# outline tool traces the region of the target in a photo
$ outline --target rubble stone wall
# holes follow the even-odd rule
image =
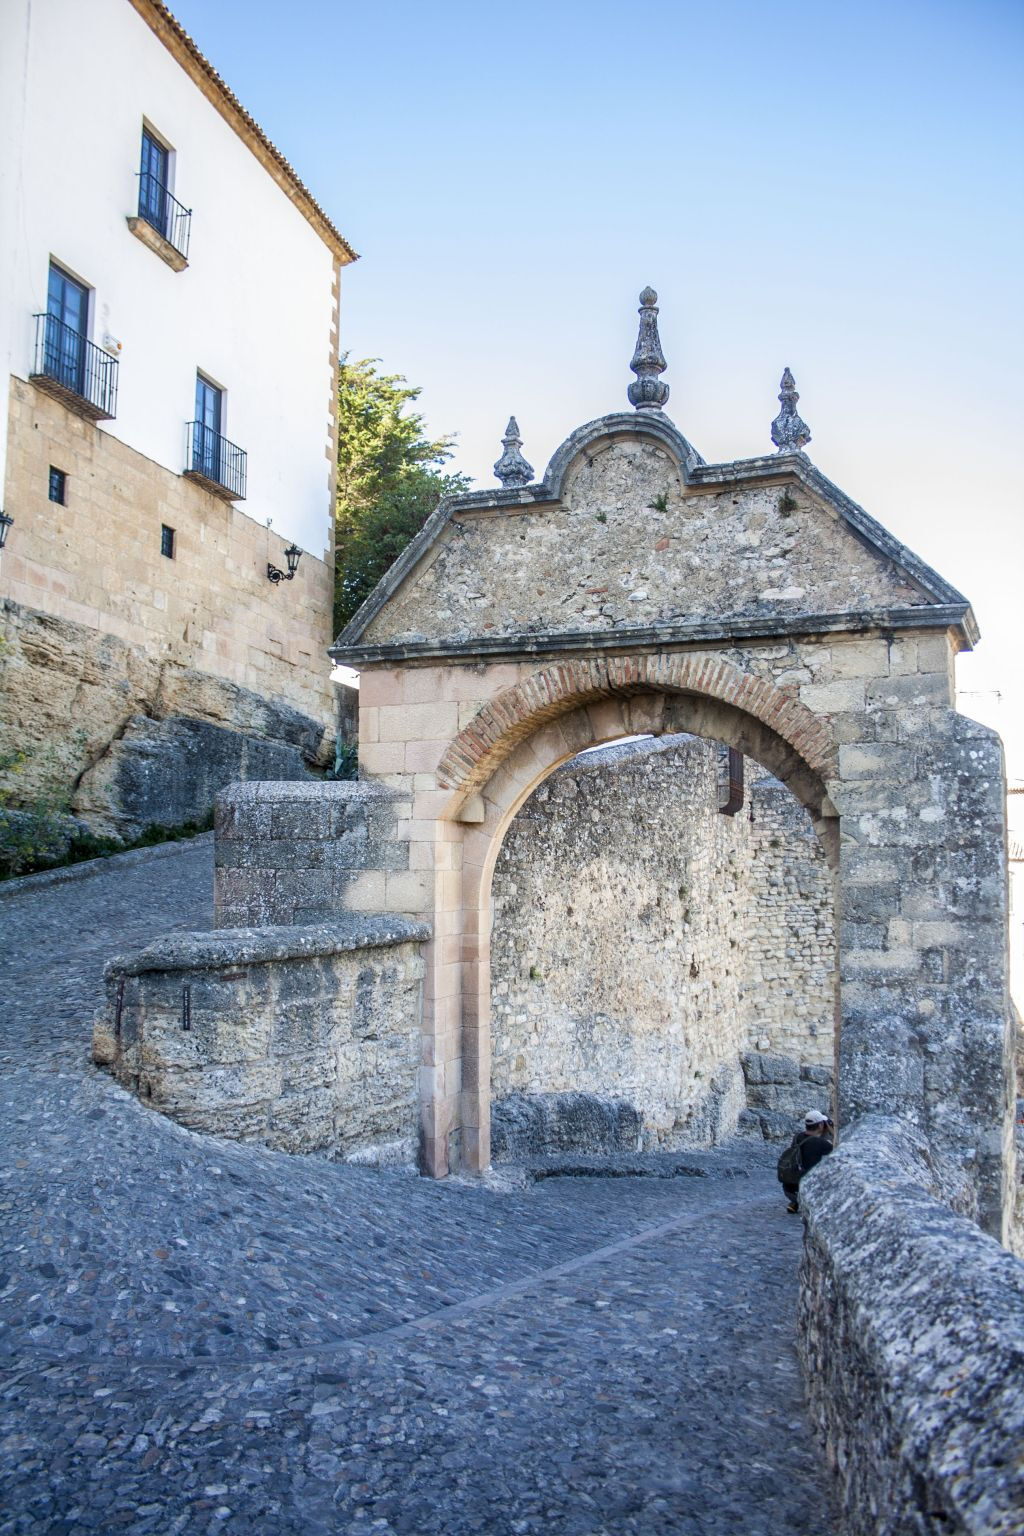
[[[412,1159],[416,1156],[423,964],[421,949],[429,930],[405,919],[349,918],[312,925],[228,930],[170,936],[131,956],[111,960],[106,969],[107,1007],[94,1032],[94,1057],[149,1106],[196,1130],[259,1143],[288,1152],[330,1151],[345,1156]]]
[[[737,816],[719,815],[718,748],[693,736],[623,744],[579,757],[545,781],[517,813],[498,857],[493,882],[494,919],[491,940],[492,1092],[496,1100],[511,1095],[581,1092],[626,1101],[643,1115],[646,1140],[716,1139],[734,1129],[745,1100],[740,1055],[765,1053],[775,1072],[747,1069],[753,1123],[770,1135],[826,1092],[834,1052],[835,938],[831,876],[808,816],[787,790],[748,762],[746,802]]]
[[[799,1340],[813,1419],[838,1477],[843,1536],[1010,1536],[1019,1531],[1024,1488],[1019,1436],[1024,1419],[1024,1266],[972,1223],[946,1208],[923,1134],[902,1120],[867,1115],[801,1184],[801,1205],[807,1222],[799,1301]]]

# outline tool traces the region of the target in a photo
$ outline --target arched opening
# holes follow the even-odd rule
[[[629,737],[687,736],[720,742],[762,766],[802,804],[821,846],[832,884],[838,855],[838,826],[821,777],[783,735],[737,705],[696,693],[651,692],[647,690],[578,702],[522,731],[484,782],[476,773],[469,796],[463,786],[452,797],[449,818],[464,821],[462,854],[461,1109],[463,1157],[470,1168],[485,1168],[490,1160],[492,1044],[491,972],[492,892],[495,865],[512,821],[534,791],[564,764],[590,747]]]
[[[491,883],[490,974],[492,1158],[660,1151],[721,1142],[740,1130],[768,1140],[787,1139],[808,1109],[832,1110],[837,970],[833,880],[807,812],[778,779],[718,743],[690,735],[661,735],[593,748],[561,765],[534,790],[509,823],[496,858]]]

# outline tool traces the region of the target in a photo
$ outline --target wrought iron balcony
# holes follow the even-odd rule
[[[188,423],[188,440],[186,476],[197,480],[214,493],[228,500],[244,500],[246,496],[247,453],[199,421]]]
[[[118,372],[118,361],[50,313],[41,313],[34,316],[36,324],[34,369],[31,377],[38,387],[60,399],[77,411],[95,420],[114,418],[116,411]]]
[[[191,211],[178,202],[164,185],[150,172],[141,172],[139,176],[138,218],[143,221],[176,251],[184,264],[187,260],[190,235]]]

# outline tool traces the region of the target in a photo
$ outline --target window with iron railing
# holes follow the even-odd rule
[[[182,258],[187,258],[190,238],[191,211],[175,199],[170,190],[170,151],[147,129],[143,129],[141,163],[139,175],[138,215],[179,253]]]
[[[247,453],[198,419],[188,423],[187,465],[185,474],[206,484],[208,488],[232,500],[244,500],[246,496],[247,466]]]
[[[89,312],[89,290],[52,262],[49,274],[46,312],[35,315],[35,348],[32,378],[39,386],[96,419],[112,419],[116,411],[118,368],[117,360],[89,341],[85,335]]]

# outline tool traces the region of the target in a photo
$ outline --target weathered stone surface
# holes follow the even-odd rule
[[[215,811],[215,913],[218,927],[243,927],[315,922],[361,909],[357,880],[368,873],[378,875],[382,885],[386,876],[409,870],[409,844],[396,836],[398,817],[409,805],[400,795],[370,781],[282,782],[233,784],[218,796]]]
[[[1024,1466],[1020,1457],[1024,1421],[1024,1266],[943,1203],[925,1138],[903,1121],[870,1115],[853,1127],[836,1148],[800,1185],[807,1226],[799,1311],[800,1343],[812,1412],[840,1481],[843,1533],[859,1536],[1017,1536],[1024,1507]]]
[[[802,1074],[798,1063],[789,1057],[760,1051],[749,1051],[743,1054],[742,1065],[747,1084],[795,1084]]]
[[[573,1089],[628,1099],[642,1115],[649,1145],[720,1139],[733,1131],[744,1100],[738,1055],[757,1040],[771,1039],[776,1054],[751,1053],[750,1082],[798,1083],[801,1060],[820,1067],[830,1082],[835,998],[835,943],[831,881],[824,853],[806,814],[785,789],[748,763],[747,802],[738,816],[720,815],[719,750],[694,737],[664,737],[595,751],[564,766],[539,788],[515,817],[498,856],[492,887],[494,914],[491,937],[492,1083],[495,1094],[564,1092]],[[805,1091],[795,1112],[801,1116],[818,1098]]]
[[[508,517],[458,513],[447,526],[432,562],[411,578],[367,629],[365,640],[392,643],[428,638],[540,631],[595,631],[618,625],[654,624],[708,616],[837,611],[925,601],[918,590],[854,537],[833,510],[801,487],[784,493],[779,486],[695,492],[685,487],[679,468],[667,452],[649,441],[616,441],[578,462],[570,473],[560,501]]]
[[[522,1094],[510,1094],[496,1099],[492,1111],[492,1150],[495,1158],[512,1158],[562,1152],[604,1153],[618,1151],[636,1152],[641,1148],[643,1119],[632,1105],[624,1100],[582,1092]]]
[[[4,746],[28,753],[20,771],[3,779],[12,804],[30,803],[38,794],[72,795],[72,807],[94,831],[131,837],[150,821],[168,825],[208,814],[214,788],[248,772],[302,773],[307,766],[326,766],[333,753],[332,733],[325,724],[284,702],[173,660],[158,660],[143,647],[109,633],[5,600],[0,605],[0,728]],[[118,797],[122,789],[128,799],[123,809]]]
[[[330,1149],[343,1155],[401,1142],[413,1159],[417,1136],[419,1043],[423,963],[418,950],[430,930],[401,918],[349,918],[313,926],[267,927],[172,935],[106,965],[107,1007],[94,1033],[94,1058],[151,1106],[191,1128],[295,1152]]]
[[[129,840],[151,824],[174,826],[208,817],[217,792],[234,781],[312,777],[297,746],[252,736],[202,720],[178,717],[157,720],[135,715],[96,764],[80,780],[74,799],[76,811],[90,826],[114,832]]]

